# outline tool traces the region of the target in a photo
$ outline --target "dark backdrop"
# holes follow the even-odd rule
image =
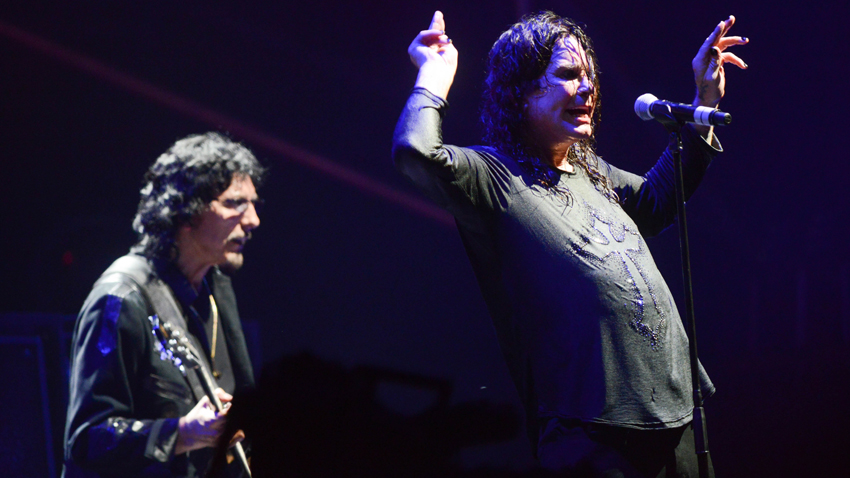
[[[0,131],[2,171],[2,312],[76,313],[97,274],[134,242],[130,227],[144,170],[177,138],[215,128],[245,142],[273,171],[261,194],[267,201],[260,228],[246,250],[246,265],[234,280],[243,317],[259,322],[264,360],[303,350],[347,364],[373,364],[453,380],[455,400],[517,401],[461,242],[447,218],[408,201],[419,196],[391,167],[391,131],[416,75],[405,48],[437,7],[443,10],[461,61],[444,130],[448,143],[470,144],[478,142],[477,108],[486,53],[498,34],[523,12],[547,8],[587,24],[601,60],[603,105],[598,152],[619,167],[642,173],[651,165],[667,141],[662,126],[639,121],[632,112],[634,98],[645,92],[687,103],[694,97],[690,59],[715,24],[732,12],[739,20],[732,32],[750,37],[751,45],[735,49],[751,67],[747,72],[729,67],[727,96],[721,105],[735,120],[718,134],[725,150],[688,206],[701,356],[719,391],[707,404],[713,460],[724,476],[792,476],[830,472],[846,451],[849,420],[843,400],[850,388],[850,278],[844,148],[847,66],[846,17],[850,9],[813,2],[677,2],[488,0],[428,2],[319,0],[311,2],[45,2],[35,0],[5,5],[0,13]],[[465,451],[466,463],[521,467],[529,465],[529,446],[521,436],[510,443]],[[674,292],[681,295],[676,233],[672,230],[649,243]]]

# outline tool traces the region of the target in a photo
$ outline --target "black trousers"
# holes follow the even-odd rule
[[[699,474],[692,425],[687,425],[679,428],[658,430],[642,430],[578,422],[555,418],[542,421],[537,453],[541,468],[556,471],[566,477],[645,478],[686,477],[698,478]],[[713,477],[713,470],[709,461],[710,472]]]

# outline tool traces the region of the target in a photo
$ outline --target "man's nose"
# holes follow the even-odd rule
[[[242,227],[246,232],[257,227],[260,225],[260,221],[258,213],[256,208],[253,202],[249,202],[249,206],[242,215],[241,222]]]
[[[588,96],[593,95],[595,88],[592,78],[588,74],[583,74],[581,77],[579,86],[577,92],[580,95],[584,95]]]

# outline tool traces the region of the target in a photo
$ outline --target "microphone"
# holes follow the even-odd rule
[[[729,124],[731,121],[731,115],[709,107],[701,106],[696,107],[691,105],[660,100],[652,94],[646,93],[637,98],[634,107],[635,113],[643,120],[647,121],[652,119],[656,119],[660,116],[671,116],[679,121],[709,126],[715,125],[720,126]]]

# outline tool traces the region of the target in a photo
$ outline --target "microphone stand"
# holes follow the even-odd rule
[[[699,478],[714,478],[709,469],[709,453],[706,418],[703,407],[703,398],[699,376],[699,362],[698,358],[692,282],[686,214],[686,206],[681,158],[682,146],[681,129],[685,123],[677,121],[672,114],[659,114],[654,117],[664,125],[670,134],[670,147],[674,161],[677,208],[677,219],[679,232],[684,288],[686,321],[689,329],[689,346],[694,408],[693,413],[693,423],[696,453],[698,461],[699,473]]]

